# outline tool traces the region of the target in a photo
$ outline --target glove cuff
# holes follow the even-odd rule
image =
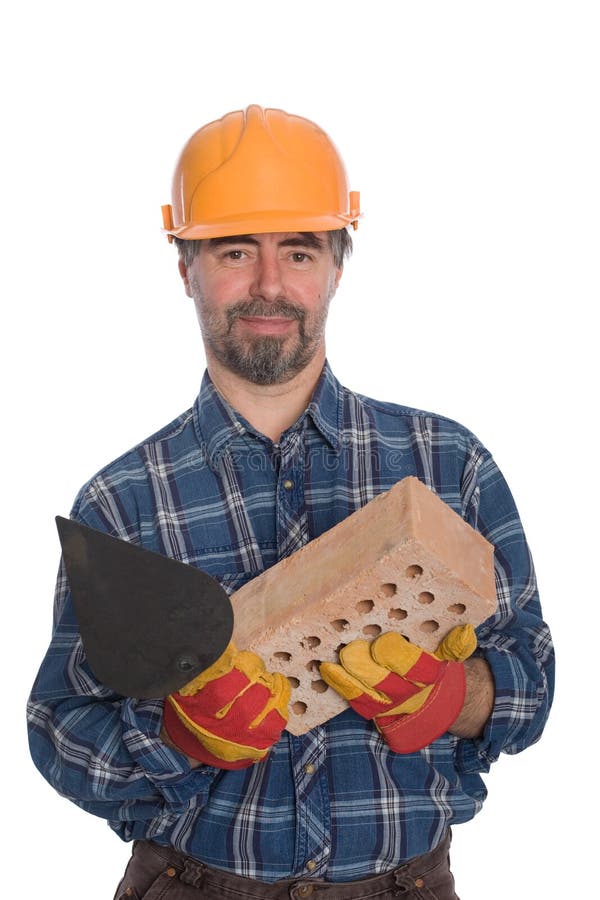
[[[447,661],[443,663],[437,682],[423,706],[413,713],[390,717],[379,716],[374,719],[378,729],[392,750],[398,753],[411,753],[420,750],[444,734],[455,721],[462,710],[466,693],[466,678],[463,663]]]
[[[222,769],[235,770],[249,767],[266,756],[268,750],[262,751],[257,750],[255,757],[232,760],[226,760],[210,753],[197,737],[186,727],[177,714],[171,703],[165,699],[163,715],[163,725],[170,740],[186,755],[206,765]]]

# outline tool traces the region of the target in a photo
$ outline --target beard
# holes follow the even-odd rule
[[[324,333],[328,307],[328,303],[315,315],[309,317],[303,308],[284,299],[269,303],[257,299],[250,301],[241,301],[230,306],[224,314],[204,309],[200,315],[200,322],[205,342],[217,360],[231,372],[257,385],[273,385],[287,382],[306,367],[314,357]],[[293,319],[297,321],[297,334],[294,338],[268,335],[241,338],[235,334],[235,323],[239,318],[258,316]]]

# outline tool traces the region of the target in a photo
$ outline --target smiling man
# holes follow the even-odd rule
[[[30,742],[35,764],[57,790],[93,814],[105,817],[122,840],[136,842],[116,898],[300,898],[315,895],[327,900],[398,897],[456,899],[448,854],[451,826],[475,817],[487,795],[481,776],[502,752],[517,753],[539,738],[548,714],[553,688],[553,645],[542,617],[531,558],[511,493],[489,453],[469,430],[445,417],[364,397],[347,390],[335,378],[325,356],[326,319],[359,216],[358,193],[349,191],[344,166],[330,138],[313,122],[281,111],[253,106],[202,127],[186,144],[176,167],[171,204],[163,208],[165,232],[177,244],[179,272],[196,308],[208,364],[195,406],[101,471],[79,491],[71,514],[77,521],[202,568],[231,591],[285,558],[409,475],[418,477],[494,545],[499,610],[476,631],[456,628],[432,655],[392,633],[346,645],[337,663],[320,665],[322,678],[348,702],[348,710],[299,737],[286,732],[290,684],[254,654],[231,644],[213,665],[169,697],[141,701],[119,695],[96,680],[85,659],[64,569],[58,577],[54,637],[33,689],[29,706]]]
[[[232,401],[231,391],[247,392],[251,384],[265,387],[286,384],[285,390],[263,391],[265,398],[286,395],[287,417],[301,411],[295,403],[289,408],[289,396],[296,387],[295,378],[300,375],[304,405],[322,370],[325,360],[325,327],[329,304],[336,291],[342,271],[342,261],[335,262],[328,235],[309,232],[247,235],[216,238],[188,247],[182,245],[179,269],[188,295],[194,300],[205,346],[208,368],[214,384]]]

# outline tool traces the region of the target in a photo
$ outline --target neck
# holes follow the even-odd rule
[[[276,443],[283,432],[293,424],[306,409],[322,370],[325,360],[325,352],[324,347],[304,369],[287,382],[273,385],[258,385],[247,381],[226,369],[216,360],[209,357],[207,361],[208,372],[214,385],[224,399],[258,431]]]

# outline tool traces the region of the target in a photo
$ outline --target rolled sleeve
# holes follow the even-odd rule
[[[457,747],[457,767],[465,773],[485,772],[501,753],[518,753],[539,739],[549,713],[554,689],[554,654],[549,628],[543,619],[533,564],[519,516],[510,491],[502,475],[488,453],[480,448],[474,456],[478,461],[477,487],[471,495],[469,521],[494,545],[496,586],[498,603],[497,612],[478,628],[478,654],[484,657],[491,667],[495,688],[495,699],[492,714],[480,739],[460,741]]]

